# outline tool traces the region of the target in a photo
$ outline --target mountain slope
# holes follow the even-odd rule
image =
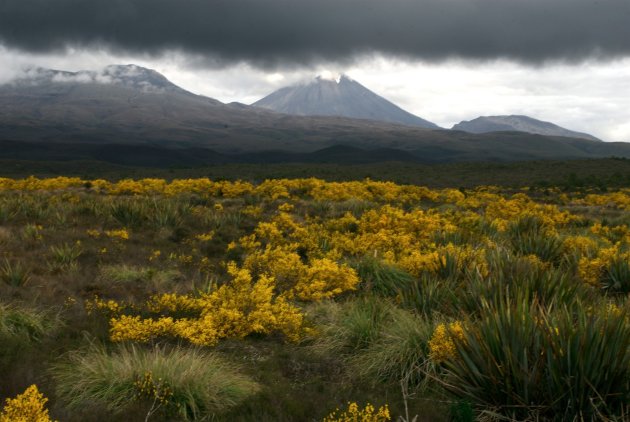
[[[0,86],[0,139],[13,140],[62,142],[139,143],[183,147],[188,146],[213,148],[218,151],[237,152],[256,150],[281,149],[299,151],[312,151],[339,143],[360,143],[365,146],[391,141],[403,132],[402,138],[411,138],[427,130],[380,122],[339,117],[292,116],[237,103],[225,104],[213,99],[193,94],[174,85],[157,72],[132,65],[124,66],[110,66],[99,72],[67,72],[33,68],[24,78]]]
[[[630,157],[630,144],[596,142],[583,139],[530,134],[523,132],[501,132],[478,134],[446,130],[435,130],[380,121],[331,116],[301,116],[282,114],[261,108],[234,103],[224,104],[216,100],[191,93],[178,87],[156,72],[134,66],[111,66],[99,72],[64,72],[38,69],[30,72],[25,78],[0,86],[0,155],[5,158],[36,159],[105,159],[128,163],[155,163],[179,165],[237,160],[272,161],[329,160],[343,162],[355,160],[410,160],[426,162],[591,158],[615,155]],[[353,148],[365,151],[359,154]]]
[[[507,116],[484,116],[468,121],[463,121],[453,126],[452,130],[459,130],[472,133],[482,133],[508,131],[516,131],[542,135],[557,136],[588,139],[595,141],[601,141],[597,138],[588,134],[569,130],[556,125],[550,122],[542,121],[527,116],[517,115],[511,115]]]
[[[367,89],[362,85],[346,76],[342,76],[337,80],[331,80],[319,77],[310,83],[281,88],[251,105],[287,114],[306,116],[337,116],[382,121],[432,129],[439,129],[437,125],[407,112],[389,101]]]

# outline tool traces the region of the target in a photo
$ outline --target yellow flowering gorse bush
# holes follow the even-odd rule
[[[387,405],[382,406],[377,409],[371,404],[367,403],[365,407],[361,408],[356,402],[349,402],[346,410],[336,410],[322,420],[325,422],[382,422],[391,420],[391,416]]]
[[[464,341],[465,337],[464,329],[460,321],[456,321],[449,324],[444,324],[444,323],[437,325],[431,338],[428,343],[429,349],[429,356],[431,360],[437,363],[441,363],[457,357],[457,351],[455,341]]]
[[[45,407],[48,400],[38,389],[36,385],[30,385],[23,393],[18,395],[14,398],[7,398],[5,404],[0,414],[0,422],[52,422],[47,409]]]
[[[145,342],[158,337],[177,337],[198,345],[213,345],[223,338],[240,338],[254,333],[267,334],[275,332],[281,333],[288,339],[294,341],[299,339],[304,332],[304,317],[300,310],[289,302],[285,295],[274,294],[274,279],[263,275],[254,281],[249,271],[230,263],[228,270],[232,277],[232,281],[207,294],[196,297],[167,294],[150,299],[143,307],[157,316],[145,318],[138,315],[127,315],[122,313],[110,319],[110,334],[112,341],[136,341]]]

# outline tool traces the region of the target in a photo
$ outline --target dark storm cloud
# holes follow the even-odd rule
[[[280,64],[302,64],[317,60],[343,61],[359,55],[374,52],[430,60],[458,57],[474,59],[508,58],[537,64],[548,60],[580,60],[592,57],[613,57],[630,55],[630,1],[626,0],[0,0],[0,43],[27,51],[52,51],[70,46],[83,48],[102,47],[124,52],[156,54],[169,50],[181,50],[221,62],[246,61],[261,66]]]

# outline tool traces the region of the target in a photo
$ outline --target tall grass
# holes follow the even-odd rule
[[[322,351],[340,354],[349,354],[370,346],[381,334],[390,320],[394,306],[388,301],[375,296],[366,296],[357,298],[342,304],[331,302],[320,304],[314,313],[326,314],[318,321],[320,328],[320,336],[315,347]]]
[[[0,339],[3,344],[10,339],[17,339],[28,342],[41,340],[55,325],[56,319],[47,313],[26,308],[21,308],[0,303]]]
[[[40,342],[47,336],[55,333],[57,329],[60,325],[60,321],[57,316],[49,312],[45,312],[30,308],[21,307],[0,303],[0,371],[5,371],[5,365],[12,366],[18,360],[24,358],[24,352]]]
[[[64,361],[55,365],[52,371],[57,387],[58,396],[72,409],[87,406],[100,405],[115,414],[121,414],[135,405],[145,405],[148,415],[156,409],[156,395],[161,406],[160,410],[171,420],[199,420],[206,419],[240,404],[259,390],[258,384],[240,372],[236,366],[213,354],[199,349],[186,349],[177,347],[144,349],[137,346],[122,346],[110,353],[100,346],[92,345],[86,350],[71,352]],[[147,389],[147,380],[154,384]]]
[[[386,263],[370,256],[365,256],[353,266],[362,282],[362,289],[387,296],[394,296],[404,289],[416,279],[404,270],[394,265]]]
[[[399,309],[393,309],[386,326],[377,340],[364,350],[350,359],[352,371],[366,379],[378,382],[404,383],[406,387],[416,388],[422,385],[430,368],[430,364],[428,360],[428,342],[433,332],[434,323],[405,310]]]

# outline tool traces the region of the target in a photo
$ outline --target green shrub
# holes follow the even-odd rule
[[[525,300],[516,302],[507,300],[499,304],[498,309],[486,302],[483,305],[483,313],[479,321],[470,321],[466,331],[464,344],[456,343],[459,356],[444,363],[444,387],[460,400],[468,400],[480,409],[495,409],[498,413],[515,419],[522,420],[529,416],[530,405],[544,403],[545,399],[542,384],[545,356],[541,353],[543,349],[543,333],[538,327],[536,305],[529,305]]]
[[[454,303],[466,314],[474,314],[478,312],[480,307],[480,300],[483,299],[490,303],[499,303],[507,298],[514,299],[518,297],[526,298],[531,301],[535,300],[545,306],[550,304],[563,305],[571,305],[588,295],[588,289],[564,270],[553,268],[547,268],[525,257],[513,255],[509,252],[504,250],[496,250],[489,253],[487,258],[488,268],[488,275],[476,273],[469,274],[464,285],[455,291],[459,299]]]
[[[115,202],[111,205],[110,214],[112,218],[124,227],[133,228],[139,228],[145,223],[148,218],[148,210],[146,204],[143,203],[136,200],[125,200],[117,198]]]
[[[603,287],[609,291],[615,293],[622,293],[626,294],[630,293],[630,262],[624,259],[616,258],[607,267],[602,282]]]
[[[630,330],[622,314],[590,315],[582,305],[551,312],[527,299],[504,299],[495,304],[484,303],[480,320],[467,322],[464,341],[455,341],[458,356],[444,363],[443,386],[458,399],[471,401],[480,411],[491,411],[506,418],[518,419],[587,420],[619,417],[630,396]]]
[[[562,240],[555,234],[549,233],[540,217],[528,215],[520,218],[515,222],[508,226],[507,234],[514,252],[521,255],[535,255],[545,262],[558,263],[561,259],[564,251]]]
[[[93,344],[87,351],[71,352],[64,361],[55,365],[52,371],[59,397],[72,409],[97,404],[116,414],[122,413],[135,405],[143,405],[148,409],[147,417],[157,410],[167,415],[170,419],[187,420],[200,420],[209,418],[241,403],[259,390],[258,384],[239,372],[237,367],[213,354],[196,349],[186,349],[178,347],[168,349],[156,347],[148,350],[133,345],[120,347],[111,353]]]
[[[517,235],[511,238],[512,249],[518,254],[523,255],[534,255],[538,257],[543,261],[553,263],[558,263],[561,259],[564,253],[563,242],[558,236],[545,234],[528,234],[524,235]]]
[[[522,236],[527,236],[540,234],[545,231],[545,226],[543,221],[540,217],[533,215],[527,215],[519,217],[516,221],[511,223],[508,227],[507,233],[509,237]]]
[[[400,294],[401,305],[414,311],[426,317],[430,317],[436,313],[452,316],[458,309],[458,294],[462,287],[456,282],[452,280],[442,280],[432,275],[425,274],[419,279],[407,284],[401,289]]]
[[[592,315],[581,307],[572,312],[565,310],[551,315],[546,322],[544,330],[546,336],[544,353],[546,357],[545,378],[542,383],[550,403],[551,414],[558,420],[589,420],[621,417],[630,402],[630,329],[626,315],[622,313],[604,312],[596,313]]]
[[[183,216],[190,211],[190,206],[172,199],[167,200],[163,199],[158,200],[154,198],[150,204],[148,214],[148,220],[152,227],[160,229],[161,228],[175,228],[179,227],[183,224],[184,220]]]
[[[70,269],[75,269],[77,266],[77,260],[83,253],[83,249],[80,243],[71,244],[65,243],[59,246],[50,246],[50,254],[51,258],[48,263],[51,271],[60,271]]]
[[[36,196],[20,193],[14,197],[15,203],[15,215],[19,215],[28,220],[41,222],[46,220],[48,218],[50,211],[50,206],[47,195]]]

